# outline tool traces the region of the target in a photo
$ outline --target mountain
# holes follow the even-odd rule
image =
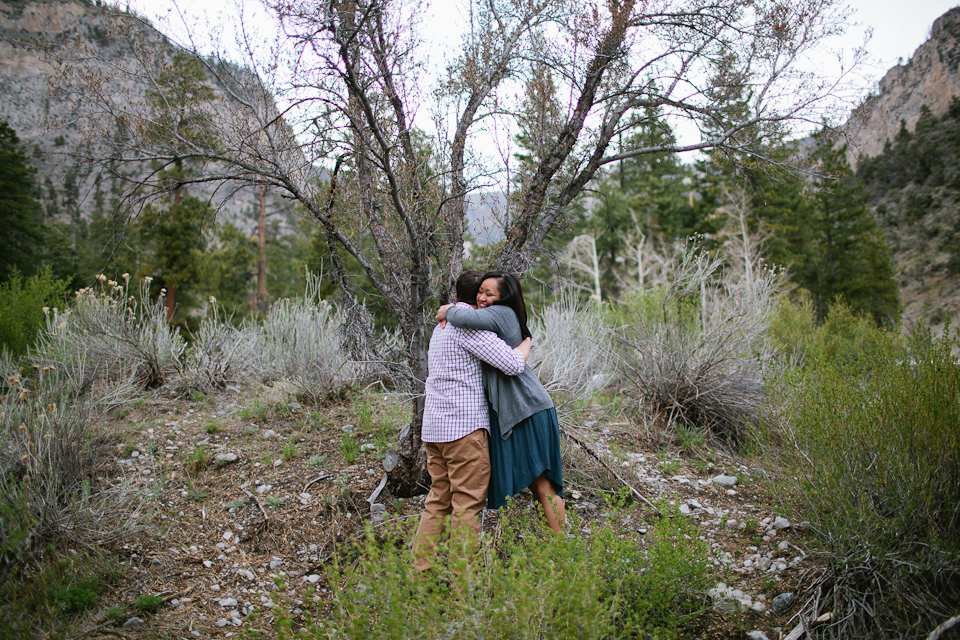
[[[72,96],[52,94],[49,83],[55,69],[45,61],[40,49],[45,47],[47,56],[55,56],[63,49],[78,41],[92,49],[91,70],[106,63],[122,63],[134,55],[128,40],[116,36],[114,22],[117,17],[136,18],[121,10],[85,0],[4,0],[0,5],[0,117],[15,129],[38,172],[41,183],[40,201],[47,215],[66,221],[90,218],[96,210],[105,213],[122,186],[116,178],[107,180],[88,166],[73,164],[71,156],[86,143],[80,128],[71,121]],[[246,233],[253,233],[259,208],[259,193],[252,188],[216,190],[212,187],[205,191],[196,188],[192,195],[209,200],[219,211],[219,220],[232,222]],[[267,210],[279,219],[282,233],[291,233],[298,217],[288,203],[267,193]],[[143,20],[132,20],[137,36],[167,43],[171,55],[176,52],[175,46]],[[144,99],[144,88],[115,77],[111,79],[118,91],[129,92],[131,100]],[[232,194],[228,201],[223,198],[226,193]]]
[[[869,206],[892,252],[895,277],[899,284],[905,327],[924,321],[939,330],[949,318],[955,327],[960,319],[960,98],[960,8],[953,8],[935,21],[929,37],[906,63],[893,67],[882,79],[877,90],[852,117],[847,130],[857,157],[857,173],[869,191]]]
[[[900,128],[901,119],[911,131],[921,116],[921,106],[926,105],[935,115],[947,112],[954,96],[960,96],[960,6],[946,12],[933,23],[930,38],[918,47],[909,60],[890,69],[880,81],[876,91],[870,94],[863,104],[853,115],[847,125],[847,133],[851,140],[852,165],[861,156],[871,157],[882,154],[886,140],[893,140]]]

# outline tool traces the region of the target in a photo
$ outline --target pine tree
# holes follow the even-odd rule
[[[821,132],[814,135],[815,147],[812,158],[819,163],[822,174],[826,176],[811,187],[809,198],[812,207],[815,256],[813,268],[804,274],[802,284],[813,294],[819,319],[825,318],[830,305],[837,299],[842,299],[855,311],[872,317],[878,325],[894,324],[899,318],[899,292],[893,277],[889,250],[885,244],[876,222],[868,211],[866,192],[861,182],[854,178],[846,158],[846,145],[836,147],[827,134]]]
[[[37,191],[34,181],[35,170],[29,164],[14,130],[5,122],[0,122],[0,230],[0,281],[8,279],[15,270],[25,274],[34,273],[40,264],[45,236],[42,221],[42,211],[35,198]]]

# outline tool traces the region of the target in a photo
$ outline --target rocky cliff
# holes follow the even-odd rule
[[[887,140],[892,140],[900,128],[901,119],[912,132],[920,115],[922,106],[927,105],[935,115],[946,112],[954,96],[960,96],[960,6],[948,11],[934,22],[929,39],[920,46],[906,63],[891,68],[880,81],[877,89],[851,117],[847,130],[851,140],[851,159],[854,163],[860,155],[872,157],[881,153]]]
[[[43,60],[78,41],[91,50],[91,70],[99,64],[122,62],[133,54],[128,41],[114,36],[117,17],[132,18],[116,9],[82,0],[4,0],[0,5],[0,119],[6,120],[16,131],[38,171],[41,183],[41,203],[49,215],[65,219],[87,218],[98,208],[105,210],[120,187],[115,180],[106,182],[92,169],[72,160],[76,150],[86,143],[80,129],[71,119],[71,96],[50,93],[50,80],[55,68]],[[209,200],[219,209],[221,220],[229,220],[251,233],[256,224],[259,196],[251,187],[232,193],[230,202],[222,202],[215,191],[192,194]],[[291,230],[296,216],[282,200],[268,195],[268,211],[279,212],[283,229]],[[128,92],[131,100],[143,99],[143,88],[113,77],[110,82],[118,83],[115,90]],[[138,36],[165,41],[164,37],[144,22],[133,21]]]

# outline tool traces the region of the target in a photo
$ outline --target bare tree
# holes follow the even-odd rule
[[[247,58],[242,69],[216,54],[200,55],[195,42],[180,48],[203,63],[216,97],[180,105],[148,104],[136,92],[153,87],[173,58],[166,43],[137,24],[129,33],[134,55],[122,61],[80,61],[83,52],[60,56],[60,88],[76,97],[76,111],[92,144],[83,160],[122,177],[130,165],[169,166],[184,158],[204,170],[162,181],[158,172],[137,172],[125,203],[133,207],[188,183],[265,187],[295,201],[324,227],[333,255],[333,273],[348,298],[354,289],[343,267],[345,255],[352,256],[402,328],[414,396],[414,421],[400,441],[398,463],[391,474],[392,488],[399,496],[416,492],[424,477],[420,430],[426,362],[425,308],[432,298],[447,301],[462,264],[466,197],[492,169],[475,161],[476,140],[494,126],[540,127],[526,136],[538,146],[509,207],[498,266],[523,274],[573,200],[604,166],[642,154],[709,149],[762,156],[765,142],[793,121],[822,122],[825,104],[846,89],[847,74],[828,80],[796,64],[828,36],[843,32],[844,16],[834,8],[835,0],[668,0],[580,3],[567,0],[472,0],[468,35],[433,92],[422,64],[421,16],[415,6],[391,0],[264,0],[284,29],[267,55],[258,55],[252,21],[241,22],[240,42]],[[614,144],[630,128],[644,125],[644,112],[694,121],[702,133],[700,141],[628,149]],[[212,127],[203,138],[173,131],[166,136],[149,135],[158,123],[195,119],[162,114],[164,108],[196,109]],[[524,106],[509,98],[511,87],[529,84],[549,68],[553,78],[533,93],[551,104]],[[432,138],[414,126],[416,112],[434,102],[440,132]],[[126,80],[131,89],[118,93],[106,79],[109,73]],[[357,345],[371,345],[370,332],[360,330]],[[365,317],[356,300],[347,318]]]

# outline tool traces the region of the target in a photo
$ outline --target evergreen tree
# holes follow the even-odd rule
[[[8,279],[16,270],[25,274],[33,273],[40,265],[45,237],[42,220],[42,211],[36,200],[37,191],[34,181],[35,170],[29,164],[14,130],[5,122],[0,122],[0,230],[0,281]]]
[[[819,163],[821,172],[827,177],[814,184],[809,197],[813,212],[813,226],[815,255],[814,268],[805,272],[803,285],[813,294],[819,319],[824,319],[831,303],[841,298],[855,311],[872,317],[878,325],[895,323],[899,317],[899,292],[893,276],[889,253],[875,220],[868,211],[866,193],[862,183],[853,176],[846,158],[846,145],[836,147],[827,134],[821,132],[814,135],[815,145],[813,159]]]

